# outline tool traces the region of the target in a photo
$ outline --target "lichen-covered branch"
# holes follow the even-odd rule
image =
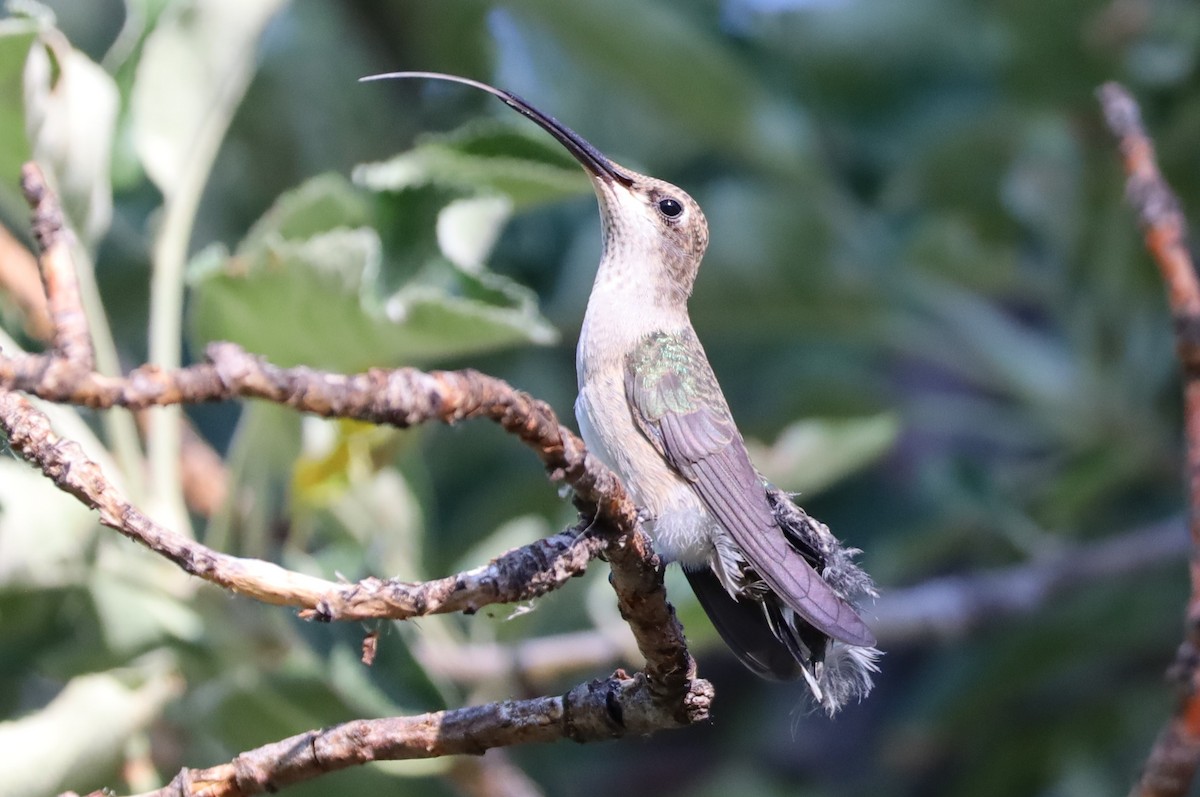
[[[459,612],[471,614],[488,605],[524,601],[544,595],[584,572],[589,562],[604,550],[607,541],[588,529],[577,527],[510,551],[482,566],[451,576],[417,584],[392,580],[366,579],[355,584],[342,586],[312,607],[300,613],[302,617],[324,621],[377,618],[405,619],[432,614]]]
[[[53,344],[56,356],[48,362],[60,370],[57,379],[69,381],[72,375],[83,374],[94,370],[94,353],[71,249],[71,235],[65,224],[63,212],[55,196],[50,190],[40,169],[34,162],[24,164],[21,174],[21,189],[32,210],[32,230],[39,249],[39,265],[53,329]]]
[[[618,599],[618,608],[634,635],[639,650],[646,660],[646,672],[650,678],[652,687],[664,703],[678,706],[680,712],[687,712],[686,695],[696,677],[695,663],[688,650],[682,627],[676,617],[674,607],[667,601],[663,577],[663,564],[653,552],[645,535],[638,530],[634,534],[619,536],[608,549],[608,557],[612,570],[612,583]]]
[[[404,619],[431,614],[475,610],[485,605],[525,600],[544,594],[586,570],[587,563],[604,548],[606,541],[589,532],[571,529],[503,555],[485,565],[454,576],[419,584],[370,578],[356,584],[340,584],[287,570],[268,562],[222,554],[159,525],[127,501],[75,442],[63,440],[53,432],[45,415],[27,399],[10,391],[0,391],[0,425],[12,450],[40,468],[57,486],[99,512],[101,521],[175,563],[185,571],[237,593],[271,604],[297,606],[306,609],[305,616],[321,620]]]
[[[619,672],[609,678],[578,685],[563,696],[494,703],[409,717],[358,720],[297,735],[241,754],[232,761],[212,768],[184,770],[165,787],[139,797],[247,797],[268,792],[330,772],[379,760],[407,760],[458,754],[480,754],[495,747],[570,739],[579,742],[592,742],[648,733],[681,725],[655,698],[641,673],[632,677]],[[692,723],[705,717],[713,694],[707,682],[696,681],[686,701],[692,712],[683,719]]]
[[[42,359],[48,371],[56,369],[59,373],[43,374],[43,382],[69,381],[85,377],[92,367],[94,356],[77,275],[71,254],[71,236],[55,194],[49,188],[39,167],[29,162],[22,169],[22,191],[32,210],[31,225],[41,258],[35,259],[4,229],[0,227],[0,289],[10,293],[26,317],[26,330],[33,338],[51,345],[56,356]],[[223,503],[227,495],[226,472],[219,456],[183,417],[181,421],[182,446],[180,467],[184,497],[189,509],[204,517],[212,516]],[[144,430],[147,412],[141,412],[137,417]]]
[[[68,385],[43,383],[45,355],[0,358],[0,385],[54,400],[101,408],[119,406],[136,409],[179,403],[195,403],[244,398],[265,399],[315,414],[406,427],[430,421],[454,422],[479,416],[495,421],[534,450],[553,477],[571,485],[581,514],[612,541],[608,552],[621,605],[650,664],[654,683],[672,684],[666,691],[676,693],[691,667],[681,631],[665,598],[647,540],[637,534],[637,512],[616,476],[588,454],[582,440],[560,424],[549,406],[493,377],[473,371],[427,372],[406,368],[343,375],[306,368],[279,368],[229,342],[209,345],[207,362],[169,372],[151,367],[137,368],[122,380],[90,373]],[[290,599],[279,601],[318,610],[311,616],[332,619],[362,618],[350,612],[340,597],[354,592],[356,602],[386,600],[386,582],[347,588],[320,605]],[[258,586],[252,580],[238,579],[239,592],[269,600],[250,591]],[[199,576],[217,574],[202,556]],[[300,596],[293,584],[282,595]],[[162,538],[143,525],[147,538]],[[255,578],[266,574],[256,565]]]
[[[382,758],[408,758],[479,752],[498,746],[563,738],[588,741],[690,724],[708,717],[712,687],[699,678],[662,583],[662,566],[639,527],[638,515],[618,479],[588,453],[579,438],[560,424],[549,406],[494,378],[472,371],[426,373],[414,369],[374,370],[349,376],[303,368],[282,369],[227,342],[209,346],[206,362],[169,371],[146,365],[121,378],[97,374],[61,210],[36,165],[23,170],[23,189],[34,211],[33,224],[41,253],[39,261],[52,327],[50,353],[0,355],[0,427],[13,451],[37,467],[59,487],[99,513],[100,521],[175,563],[185,571],[237,593],[268,603],[302,607],[302,616],[325,621],[376,618],[400,619],[447,612],[472,612],[488,604],[520,601],[540,596],[582,573],[593,558],[603,555],[610,561],[619,605],[647,662],[644,672],[581,685],[562,697],[502,702],[415,717],[359,721],[294,737],[244,754],[221,768],[183,771],[162,795],[252,795],[329,771]],[[470,418],[489,418],[537,452],[551,477],[571,485],[582,519],[576,527],[513,550],[473,570],[419,584],[371,578],[354,584],[341,584],[287,570],[272,563],[223,554],[162,526],[127,500],[76,443],[57,436],[45,415],[23,394],[100,409],[118,407],[139,410],[178,404],[245,399],[263,399],[315,414],[405,427],[432,421],[451,423]]]
[[[1187,476],[1190,498],[1190,526],[1193,549],[1190,566],[1192,587],[1186,614],[1185,635],[1171,673],[1181,689],[1175,713],[1156,741],[1141,777],[1131,794],[1143,797],[1168,797],[1188,793],[1200,760],[1200,620],[1200,282],[1186,244],[1187,226],[1177,198],[1159,171],[1152,142],[1144,129],[1138,104],[1124,88],[1113,82],[1100,87],[1099,96],[1108,126],[1119,141],[1127,176],[1126,193],[1143,228],[1146,244],[1164,279],[1175,324],[1177,353],[1183,369]]]
[[[580,439],[560,424],[549,406],[493,377],[472,370],[423,372],[413,368],[377,369],[349,376],[302,367],[279,368],[231,343],[214,343],[206,349],[207,362],[171,371],[143,365],[120,379],[89,372],[73,384],[47,383],[43,374],[56,358],[46,355],[25,355],[0,358],[0,385],[53,401],[104,409],[118,406],[132,409],[255,398],[290,406],[302,412],[407,427],[431,421],[451,423],[470,418],[490,418],[534,449],[553,476],[567,481],[587,511],[609,519],[620,529],[631,530],[636,524],[636,511],[616,477],[589,457]]]

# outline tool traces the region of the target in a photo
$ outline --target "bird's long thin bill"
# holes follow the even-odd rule
[[[524,116],[530,119],[552,135],[593,175],[602,179],[616,181],[629,186],[631,178],[615,167],[611,161],[585,139],[574,131],[551,116],[542,112],[517,95],[473,79],[442,73],[418,71],[404,71],[378,74],[361,78],[360,82],[390,79],[432,79],[454,82],[480,89],[497,97]]]

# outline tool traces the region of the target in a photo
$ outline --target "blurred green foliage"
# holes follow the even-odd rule
[[[365,74],[403,69],[451,71],[503,85],[568,123],[621,163],[682,185],[706,208],[713,240],[691,304],[694,322],[759,463],[863,555],[884,591],[940,574],[1011,564],[1183,513],[1179,388],[1163,291],[1122,198],[1122,174],[1093,95],[1100,81],[1120,79],[1140,98],[1167,174],[1194,219],[1200,202],[1200,5],[1182,0],[1079,0],[964,3],[953,0],[707,0],[700,2],[200,0],[13,1],[0,19],[0,221],[27,239],[16,170],[32,154],[52,169],[97,280],[115,353],[126,367],[146,360],[151,270],[160,269],[163,235],[186,247],[189,268],[165,286],[187,300],[166,341],[196,355],[207,341],[230,338],[281,363],[345,370],[405,364],[477,368],[503,377],[572,417],[574,341],[599,252],[599,221],[582,172],[541,133],[482,93],[441,83],[356,83]],[[363,628],[301,624],[291,611],[252,604],[201,586],[109,531],[18,462],[0,464],[0,777],[8,795],[48,794],[64,788],[140,790],[186,766],[214,765],[249,747],[353,717],[430,710],[523,693],[525,683],[457,683],[421,652],[620,625],[601,568],[534,606],[383,627],[374,667],[357,663]],[[1186,579],[1183,565],[1084,588],[1024,619],[988,625],[974,636],[888,647],[876,693],[832,722],[802,715],[799,688],[757,682],[731,662],[675,573],[668,584],[718,697],[713,724],[640,742],[511,750],[512,759],[549,793],[655,795],[1122,795],[1170,706],[1161,675],[1179,638]],[[210,545],[329,576],[441,576],[572,522],[572,512],[521,445],[486,424],[402,432],[300,418],[276,407],[192,408],[189,412],[226,456],[235,496],[195,532]],[[368,767],[290,789],[287,794],[450,794],[449,761]],[[118,432],[86,413],[57,409],[54,423],[137,491]],[[3,328],[23,346],[18,316],[5,304]],[[594,674],[585,672],[537,687],[556,690]]]

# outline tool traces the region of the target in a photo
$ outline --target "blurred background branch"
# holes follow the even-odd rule
[[[1052,601],[1071,592],[1120,579],[1129,586],[1133,579],[1152,578],[1151,571],[1182,560],[1189,550],[1183,522],[1175,521],[1129,532],[1086,545],[1077,545],[1043,555],[1028,564],[930,579],[913,586],[889,590],[878,602],[874,614],[878,636],[889,646],[906,646],[952,640],[1008,620],[1028,618],[1047,608]]]

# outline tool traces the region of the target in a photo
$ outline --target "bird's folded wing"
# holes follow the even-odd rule
[[[691,482],[706,508],[731,537],[755,572],[787,605],[823,633],[852,645],[871,646],[875,640],[868,627],[847,602],[838,595],[788,542],[778,527],[766,494],[766,487],[750,460],[713,373],[694,334],[652,335],[627,358],[626,391],[636,424],[678,472]]]

